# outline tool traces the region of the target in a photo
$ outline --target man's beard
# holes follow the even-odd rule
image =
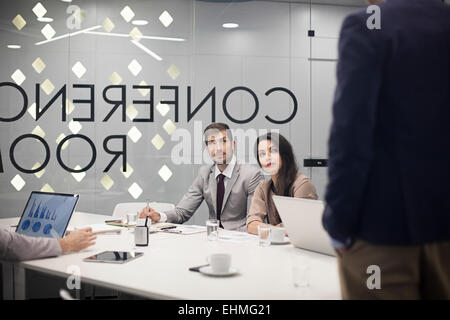
[[[219,161],[215,160],[214,159],[214,163],[218,165],[229,164],[231,162],[232,156],[226,156],[226,157]]]

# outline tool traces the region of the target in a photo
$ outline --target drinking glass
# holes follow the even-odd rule
[[[217,241],[218,239],[218,233],[219,225],[219,221],[215,219],[210,219],[206,221],[207,235],[207,239],[210,241]]]

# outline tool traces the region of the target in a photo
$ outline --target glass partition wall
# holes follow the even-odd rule
[[[1,72],[0,99],[0,184],[1,218],[19,216],[31,191],[35,190],[81,194],[77,211],[111,215],[118,202],[152,201],[177,203],[195,178],[200,165],[210,162],[205,152],[202,134],[204,127],[213,121],[228,123],[235,133],[238,160],[255,164],[254,143],[257,136],[269,130],[279,130],[293,145],[300,170],[311,178],[323,200],[327,177],[325,167],[304,166],[304,159],[326,159],[332,100],[334,92],[338,33],[344,17],[365,3],[358,0],[335,1],[217,1],[172,0],[94,1],[19,0],[2,5],[0,37]],[[199,211],[188,223],[203,224],[207,217],[207,207],[203,204]]]

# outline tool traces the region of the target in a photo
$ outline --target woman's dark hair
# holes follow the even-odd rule
[[[278,176],[275,186],[274,184],[275,190],[273,190],[277,195],[286,196],[290,196],[290,189],[297,177],[298,169],[295,156],[291,145],[286,138],[279,134],[274,132],[270,132],[266,134],[258,137],[256,143],[256,153],[258,164],[261,166],[259,158],[258,147],[259,143],[262,141],[270,140],[272,144],[278,147],[279,152],[281,159],[281,166],[278,172]]]

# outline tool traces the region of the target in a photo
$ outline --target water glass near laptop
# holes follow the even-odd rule
[[[219,225],[219,221],[215,219],[210,219],[206,221],[207,237],[208,240],[211,241],[217,241],[218,239]]]
[[[258,235],[259,245],[265,247],[269,246],[271,244],[271,240],[270,236],[271,232],[271,227],[267,225],[258,225]]]

